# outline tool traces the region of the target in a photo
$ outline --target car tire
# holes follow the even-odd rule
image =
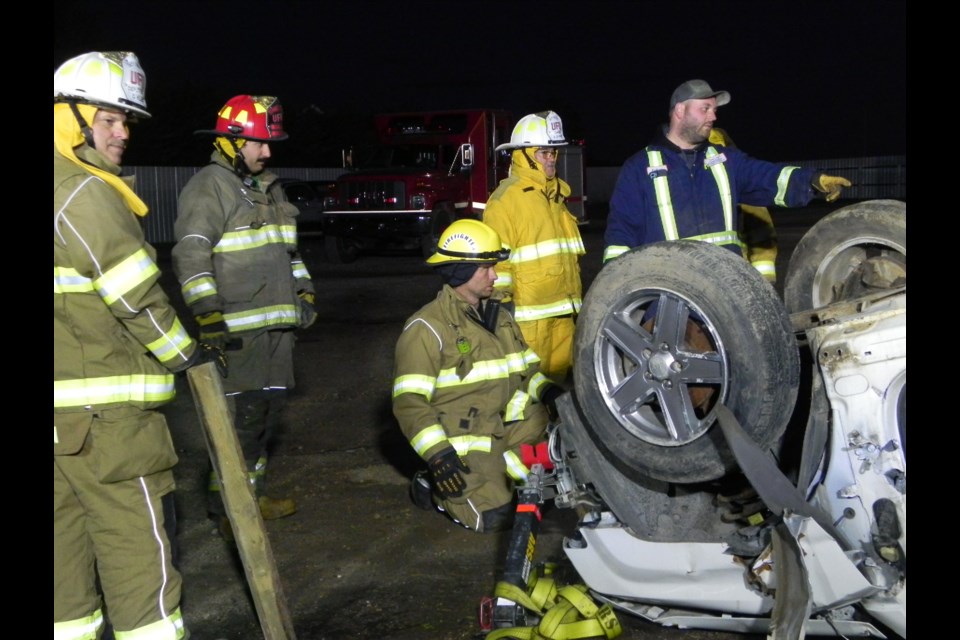
[[[324,244],[325,254],[328,262],[335,264],[345,264],[354,262],[358,258],[359,252],[359,248],[357,244],[351,240],[342,236],[324,235]]]
[[[424,258],[428,258],[435,253],[441,235],[454,220],[454,213],[452,209],[449,205],[442,205],[435,210],[431,217],[429,232],[423,234],[420,239],[420,245],[421,253]]]
[[[795,405],[800,377],[799,351],[786,310],[772,286],[741,257],[722,248],[699,241],[659,242],[626,253],[605,265],[588,289],[577,323],[575,336],[574,387],[594,441],[621,473],[638,481],[653,479],[673,483],[694,483],[719,479],[737,467],[716,420],[714,406],[722,400],[761,448],[773,448],[784,433]]]
[[[791,256],[784,285],[784,300],[788,310],[792,313],[814,309],[867,294],[873,291],[905,285],[906,269],[906,203],[895,200],[873,200],[847,206],[832,212],[814,224],[800,240]]]

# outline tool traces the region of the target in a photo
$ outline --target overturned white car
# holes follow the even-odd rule
[[[877,199],[836,210],[812,227],[794,250],[782,299],[745,261],[723,249],[697,242],[659,243],[628,252],[605,266],[589,289],[577,327],[573,393],[560,398],[561,422],[550,438],[557,471],[548,481],[557,506],[577,509],[580,523],[564,543],[567,555],[593,595],[617,608],[666,626],[772,634],[777,639],[810,635],[906,637],[906,203]]]

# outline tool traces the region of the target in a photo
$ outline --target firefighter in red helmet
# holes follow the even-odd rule
[[[295,329],[309,327],[315,319],[313,283],[297,249],[296,208],[286,200],[276,176],[266,169],[274,142],[286,140],[281,103],[273,96],[237,95],[219,110],[214,128],[196,132],[215,136],[210,162],[187,183],[180,196],[175,230],[176,244],[172,253],[173,265],[183,296],[197,321],[202,339],[224,345],[230,367],[224,387],[248,470],[264,520],[285,517],[297,511],[293,500],[268,497],[265,492],[266,470],[269,448],[288,391],[294,387],[293,351]],[[218,520],[222,536],[233,539],[215,476],[211,471],[209,510]]]

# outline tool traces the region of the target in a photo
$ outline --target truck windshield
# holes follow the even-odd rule
[[[414,168],[434,170],[438,168],[440,147],[436,145],[411,145],[393,145],[374,148],[364,155],[355,168],[361,169],[378,168]]]

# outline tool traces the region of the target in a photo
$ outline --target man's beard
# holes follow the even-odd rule
[[[699,144],[705,141],[709,138],[709,131],[705,134],[700,131],[706,125],[699,125],[697,126],[684,126],[681,131],[682,138],[688,143],[694,145]]]

